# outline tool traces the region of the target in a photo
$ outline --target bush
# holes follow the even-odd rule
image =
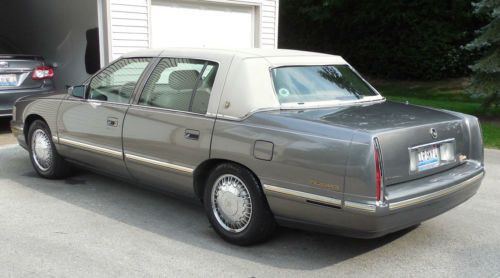
[[[405,1],[401,0],[381,0],[377,1],[367,0],[286,0],[280,2],[279,47],[323,52],[341,55],[362,72],[374,77],[394,79],[417,79],[430,80],[462,76],[469,73],[468,65],[476,58],[475,54],[461,46],[472,40],[474,31],[480,23],[473,13],[473,8],[469,0],[450,0],[446,1],[424,0]]]

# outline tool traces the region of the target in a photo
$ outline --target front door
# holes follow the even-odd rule
[[[85,99],[70,97],[62,102],[58,115],[58,131],[60,150],[62,155],[84,163],[97,169],[102,169],[111,174],[127,177],[128,175],[123,159],[122,142],[121,138],[124,118],[137,83],[151,59],[147,58],[132,58],[128,59],[122,59],[112,64],[92,78],[88,84],[88,89]]]
[[[163,58],[154,69],[145,85],[142,93],[136,103],[130,107],[125,118],[123,137],[125,159],[128,169],[135,178],[145,183],[159,187],[163,189],[190,196],[193,191],[192,175],[195,168],[201,163],[209,158],[211,135],[215,119],[206,116],[209,99],[218,67],[216,63],[202,60],[170,58]]]

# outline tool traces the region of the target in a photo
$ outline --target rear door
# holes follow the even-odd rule
[[[58,115],[58,134],[61,147],[60,151],[62,155],[84,163],[97,169],[101,169],[108,173],[125,177],[129,175],[124,164],[121,138],[124,118],[137,83],[150,62],[152,58],[130,58],[119,60],[100,72],[89,81],[86,99],[70,97],[62,102]]]
[[[139,181],[181,194],[191,195],[193,190],[192,181],[192,171],[201,163],[209,158],[211,135],[215,119],[207,116],[207,108],[218,67],[217,63],[203,60],[172,58],[162,58],[153,71],[144,86],[142,93],[134,105],[130,107],[125,118],[123,133],[123,144],[126,164],[132,175]]]

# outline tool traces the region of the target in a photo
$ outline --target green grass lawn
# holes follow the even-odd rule
[[[473,97],[467,93],[465,88],[467,83],[466,80],[450,80],[452,81],[428,82],[398,82],[374,81],[375,86],[387,99],[402,102],[408,102],[412,104],[420,105],[456,111],[477,116],[481,121],[485,146],[500,149],[500,107],[485,110],[481,106],[481,100]]]

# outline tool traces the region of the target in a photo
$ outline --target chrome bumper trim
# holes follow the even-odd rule
[[[263,185],[265,191],[272,193],[276,193],[286,195],[317,202],[335,206],[341,206],[342,201],[338,199],[323,196],[315,194],[308,193],[284,188],[266,184]]]
[[[376,206],[374,205],[360,203],[356,202],[346,201],[344,203],[344,207],[350,209],[359,210],[367,212],[374,213],[376,210]]]
[[[389,210],[395,210],[415,205],[422,203],[441,197],[448,195],[464,188],[470,185],[483,178],[485,172],[483,172],[471,178],[453,186],[434,192],[424,195],[405,200],[391,203],[388,199],[389,206]]]
[[[100,147],[93,145],[85,143],[64,138],[59,138],[59,143],[70,146],[85,150],[103,154],[116,158],[118,158],[123,159],[123,155],[122,152],[106,148]]]
[[[187,167],[161,161],[130,154],[125,153],[125,158],[130,160],[144,164],[156,166],[173,170],[184,173],[191,174],[193,173],[194,169],[192,168]]]

